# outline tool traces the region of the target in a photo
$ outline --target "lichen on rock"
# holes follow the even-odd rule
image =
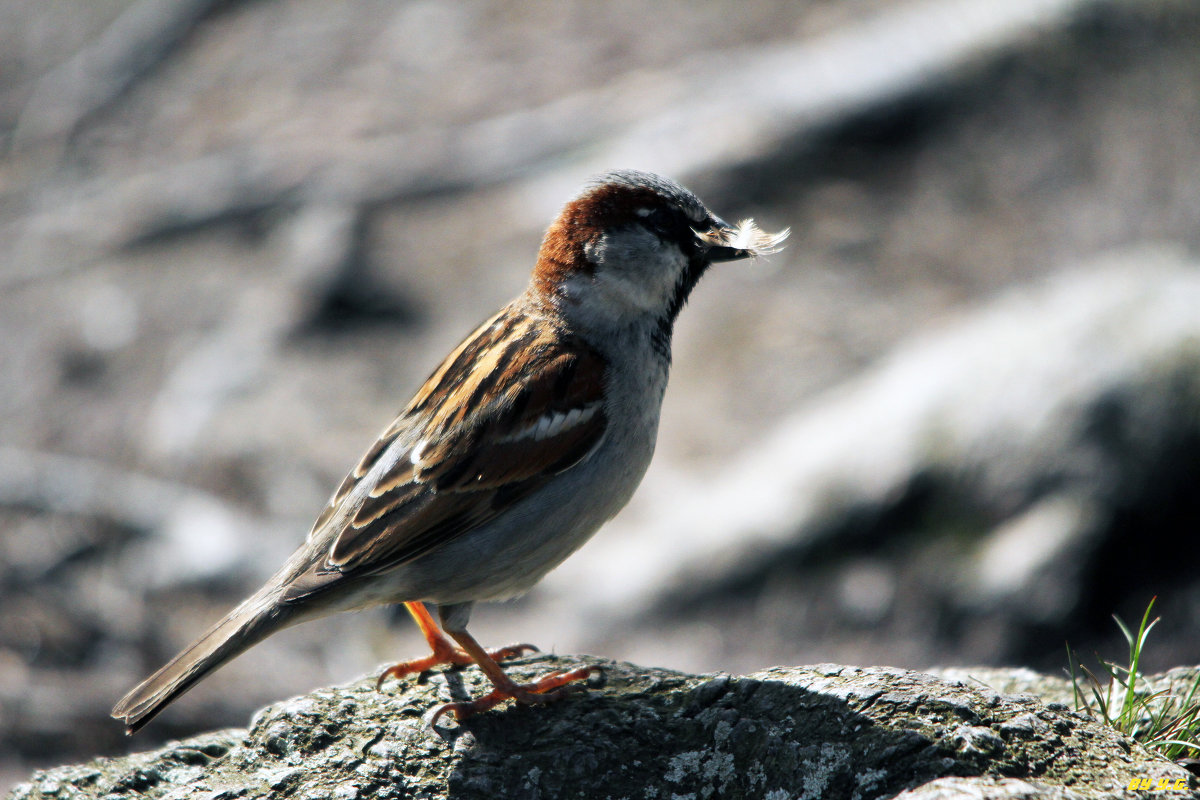
[[[1056,702],[1046,703],[1032,695],[1003,694],[976,680],[956,680],[897,669],[827,665],[768,669],[745,676],[693,675],[584,657],[538,655],[512,662],[511,673],[519,679],[586,663],[596,670],[588,688],[548,707],[507,707],[431,730],[423,719],[431,705],[487,690],[477,669],[435,672],[424,681],[404,681],[377,691],[371,678],[291,699],[261,710],[247,728],[208,733],[150,752],[43,771],[15,789],[10,800],[141,797],[177,800],[281,797],[362,800],[378,798],[695,798],[921,798],[1088,798],[1120,796],[1134,776],[1185,784],[1193,795],[1199,784],[1185,770],[1158,758],[1108,728]],[[991,670],[989,678],[998,683],[1004,676]]]

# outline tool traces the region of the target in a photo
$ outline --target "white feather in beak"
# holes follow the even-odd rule
[[[737,223],[724,242],[725,246],[748,251],[753,256],[759,256],[773,254],[783,250],[783,243],[790,234],[790,228],[786,228],[778,233],[768,233],[759,228],[753,219],[746,218]]]
[[[776,253],[783,249],[783,243],[790,234],[790,228],[773,234],[764,231],[749,217],[730,227],[721,226],[709,231],[694,231],[698,239],[713,248],[719,248],[724,254],[722,260],[769,255]]]

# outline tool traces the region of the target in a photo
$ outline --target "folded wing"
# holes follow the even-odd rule
[[[336,587],[344,576],[379,573],[416,558],[488,522],[555,476],[588,458],[603,438],[607,424],[603,393],[606,360],[581,342],[550,330],[527,315],[502,312],[484,324],[447,358],[341,485],[310,533],[310,541],[332,540],[327,552],[291,583],[283,599],[294,600]]]

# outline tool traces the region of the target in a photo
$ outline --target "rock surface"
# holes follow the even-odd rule
[[[39,772],[14,790],[9,800],[39,800],[94,797],[199,798],[509,798],[855,798],[1052,798],[1059,800],[1120,796],[1135,777],[1178,788],[1171,796],[1193,796],[1200,783],[1184,769],[1156,757],[1109,728],[1070,710],[1066,705],[1025,694],[1002,694],[990,687],[1046,686],[1045,678],[1025,670],[961,670],[962,681],[890,668],[859,668],[830,665],[768,669],[745,676],[687,674],[589,658],[541,655],[513,662],[511,672],[520,679],[585,662],[597,669],[587,690],[543,708],[502,708],[459,724],[443,721],[435,732],[422,719],[433,705],[485,690],[476,669],[434,673],[424,682],[405,681],[377,692],[371,679],[294,698],[259,711],[248,728],[207,733],[154,751]]]

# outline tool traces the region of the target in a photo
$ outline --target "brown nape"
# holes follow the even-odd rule
[[[656,192],[650,189],[607,184],[600,186],[567,204],[549,228],[543,240],[533,273],[533,284],[542,296],[550,296],[569,274],[582,268],[589,271],[594,267],[585,256],[584,247],[604,231],[635,220],[637,209],[667,205],[667,201]]]

